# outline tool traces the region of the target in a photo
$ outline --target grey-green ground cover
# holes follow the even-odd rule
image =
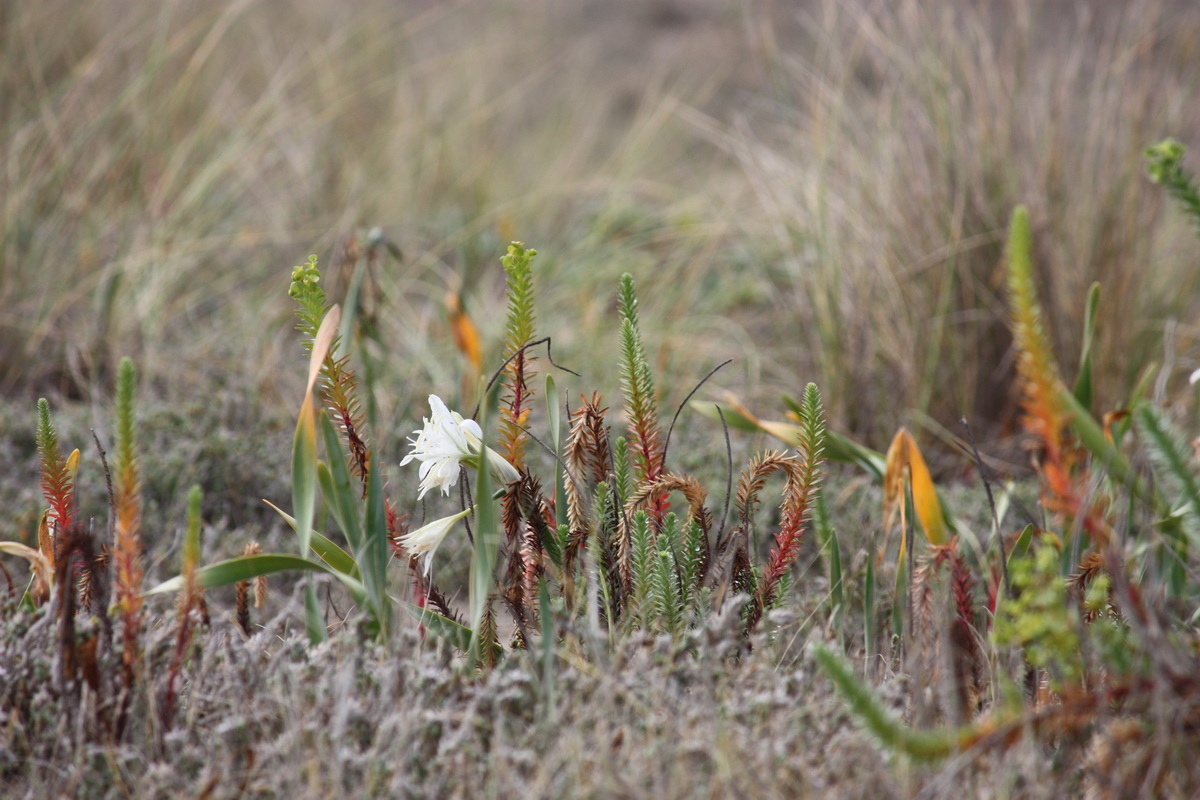
[[[231,589],[208,591],[211,626],[197,635],[194,657],[182,672],[179,714],[168,729],[158,719],[176,623],[172,602],[152,597],[145,658],[151,669],[124,741],[107,741],[95,697],[87,687],[63,694],[56,679],[56,626],[46,610],[19,613],[7,594],[0,626],[0,702],[5,710],[0,763],[5,797],[327,797],[331,795],[393,797],[904,797],[925,789],[930,797],[1045,797],[1078,789],[1083,775],[1054,772],[1055,752],[1026,742],[999,754],[982,752],[945,769],[915,766],[886,751],[860,727],[808,654],[809,643],[832,637],[829,586],[823,560],[810,540],[802,553],[790,597],[749,642],[741,639],[737,603],[678,641],[638,633],[589,659],[575,649],[512,651],[495,670],[477,673],[449,645],[423,635],[409,618],[399,619],[399,633],[384,646],[364,641],[349,599],[335,582],[321,581],[317,592],[335,635],[313,648],[304,633],[299,582],[273,577],[266,610],[254,612],[254,633],[247,638],[234,621]],[[236,553],[252,535],[272,550],[293,551],[295,538],[255,496],[286,497],[287,420],[270,413],[251,416],[243,405],[175,409],[150,402],[143,416],[146,447],[148,586],[176,570],[182,526],[182,492],[164,476],[220,483],[219,476],[240,475],[237,491],[215,494],[202,535],[205,562]],[[862,571],[880,495],[850,469],[838,470],[827,494],[847,551],[849,644],[861,638]],[[36,509],[36,449],[23,433],[6,439],[4,508],[28,511],[5,524],[28,522]],[[100,412],[85,406],[67,406],[58,416],[63,441],[83,438]],[[715,436],[709,421],[685,413],[675,446],[688,453]],[[104,488],[101,476],[80,473],[81,504],[103,525]],[[466,545],[450,544],[438,561],[448,585],[465,572]],[[905,710],[904,682],[883,663],[881,693],[898,713]],[[5,424],[22,431],[32,412],[8,408]],[[734,433],[735,457],[766,442]],[[983,499],[978,491],[954,492],[960,507]],[[707,464],[717,478],[724,453]]]

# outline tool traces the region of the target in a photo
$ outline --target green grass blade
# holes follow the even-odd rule
[[[289,554],[270,553],[239,557],[222,561],[203,567],[197,571],[197,581],[202,588],[212,588],[230,585],[262,576],[289,571],[324,572],[334,576],[342,582],[358,603],[365,599],[365,591],[361,583],[350,575],[338,571],[323,563]],[[182,576],[176,576],[150,589],[146,594],[150,595],[178,591],[183,587]]]
[[[1037,530],[1033,524],[1027,524],[1018,537],[1007,556],[1006,563],[1011,573],[1013,561],[1026,557],[1030,551],[1033,540]]]
[[[824,454],[826,458],[843,463],[850,463],[858,466],[868,473],[877,484],[882,484],[884,475],[886,471],[886,459],[884,454],[858,443],[843,435],[831,430],[825,429]]]
[[[293,441],[292,456],[292,481],[293,509],[297,523],[295,527],[299,540],[300,555],[306,556],[308,552],[313,519],[315,515],[315,502],[317,478],[317,462],[315,438],[315,411],[310,394],[302,406],[298,419]]]
[[[719,422],[723,414],[725,423],[732,429],[750,432],[765,432],[793,447],[801,446],[803,442],[801,426],[793,423],[755,420],[725,404],[697,401],[692,401],[688,404],[703,416]],[[882,484],[886,468],[886,460],[883,454],[857,443],[845,436],[826,428],[824,432],[824,457],[837,462],[855,464],[868,473],[877,484]]]
[[[1084,328],[1080,359],[1079,370],[1073,390],[1074,397],[1084,408],[1091,409],[1093,398],[1093,371],[1091,349],[1094,336],[1095,323],[1100,291],[1100,284],[1096,282],[1091,285],[1088,293],[1085,310]]]
[[[815,658],[868,730],[890,748],[900,751],[917,760],[926,761],[937,760],[953,754],[964,746],[973,734],[969,729],[958,731],[948,729],[934,730],[918,730],[907,727],[887,712],[880,701],[874,697],[860,678],[854,674],[845,659],[818,645],[814,652]]]
[[[840,547],[837,536],[836,531],[831,529],[828,538],[830,564],[829,573],[831,589],[831,597],[834,604],[833,619],[833,627],[837,634],[839,641],[845,642],[844,618],[845,614],[845,594],[844,589]]]
[[[318,470],[326,503],[353,553],[357,553],[363,545],[363,534],[358,510],[360,499],[353,487],[341,441],[328,414],[321,414],[321,425],[328,463],[322,462]]]
[[[347,350],[356,324],[360,305],[359,300],[367,269],[367,262],[366,258],[359,258],[346,292],[345,300],[342,304],[343,312],[338,333],[339,350]],[[333,354],[335,358],[345,354],[345,352]]]
[[[292,452],[292,478],[293,510],[296,521],[295,529],[299,538],[301,556],[307,556],[315,511],[317,476],[316,432],[316,419],[319,412],[315,399],[314,390],[321,366],[330,348],[340,317],[340,309],[334,305],[324,316],[314,338],[310,360],[306,391],[298,417]]]
[[[391,612],[389,599],[386,593],[387,569],[390,559],[385,502],[382,481],[379,475],[382,465],[376,462],[371,464],[368,479],[366,522],[363,545],[358,559],[371,605],[372,612],[379,625],[380,635],[386,639],[391,627]],[[486,466],[486,459],[480,459],[482,465]]]
[[[326,641],[328,633],[316,598],[315,591],[310,574],[304,594],[306,630],[311,644],[316,645]]]
[[[352,556],[334,542],[318,532],[313,530],[310,543],[312,551],[332,569],[361,582],[360,571]]]
[[[310,533],[310,546],[313,551],[332,568],[357,580],[361,579],[359,568],[353,557],[338,545],[317,531],[313,530]],[[280,514],[294,531],[296,528],[296,520],[268,501],[264,501]]]
[[[1091,453],[1095,463],[1118,484],[1129,487],[1132,492],[1159,512],[1165,511],[1165,505],[1161,497],[1147,488],[1145,482],[1136,474],[1127,458],[1106,437],[1101,426],[1084,406],[1065,388],[1058,393],[1070,417],[1070,426],[1086,449]]]
[[[187,518],[182,555],[182,559],[185,569],[198,567],[201,555],[201,505],[204,493],[199,485],[193,485],[189,491],[187,505]]]
[[[752,433],[758,432],[760,429],[756,421],[750,418],[726,404],[715,403],[710,401],[692,400],[688,405],[703,416],[714,421],[720,422],[723,414],[725,422],[730,429]]]
[[[493,573],[499,550],[501,535],[496,503],[492,496],[492,481],[486,458],[481,458],[476,473],[476,525],[468,591],[469,624],[472,635],[469,651],[473,663],[478,663],[481,652],[479,634],[494,582]],[[500,385],[499,381],[481,406],[480,425],[486,438],[488,430],[487,422],[491,409],[495,407]]]
[[[868,550],[864,583],[864,646],[866,658],[870,660],[875,655],[877,643],[876,616],[876,577],[874,567],[876,546],[874,535]]]
[[[547,373],[545,383],[545,391],[547,403],[547,417],[550,427],[551,437],[551,445],[556,456],[562,456],[562,413],[561,400],[558,395],[556,383],[552,375]],[[564,469],[562,462],[556,458],[555,469],[555,495],[556,525],[568,524],[566,487]]]
[[[909,608],[909,578],[908,561],[911,557],[907,546],[897,562],[893,595],[892,612],[892,631],[895,637],[902,641],[904,637],[904,628],[906,614]],[[901,535],[908,537],[908,531],[901,531]]]

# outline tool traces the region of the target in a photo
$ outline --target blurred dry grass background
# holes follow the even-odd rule
[[[510,237],[539,247],[539,314],[559,358],[601,385],[614,386],[608,352],[615,278],[630,270],[640,282],[646,337],[672,378],[662,384],[671,403],[722,357],[738,358],[723,384],[768,405],[812,379],[822,384],[835,425],[878,445],[902,420],[951,424],[966,413],[983,429],[1002,433],[1014,410],[998,268],[1003,221],[1018,201],[1031,205],[1051,331],[1066,365],[1076,358],[1086,286],[1103,283],[1098,363],[1100,404],[1116,408],[1145,362],[1163,358],[1163,326],[1175,318],[1176,372],[1196,366],[1197,258],[1183,225],[1141,175],[1140,148],[1168,134],[1200,146],[1200,7],[1172,0],[1109,4],[1042,2],[578,2],[169,2],[50,2],[4,5],[0,22],[0,196],[0,389],[23,402],[45,392],[92,397],[119,355],[129,353],[166,395],[222,385],[276,399],[298,376],[285,289],[288,268],[312,251],[334,264],[346,235],[380,225],[405,253],[380,276],[381,318],[389,348],[385,411],[413,415],[428,388],[457,387],[463,367],[445,322],[444,294],[460,287],[493,355],[498,349],[502,275],[495,262]]]

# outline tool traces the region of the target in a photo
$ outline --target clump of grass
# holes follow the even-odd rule
[[[668,252],[670,266],[657,281],[666,304],[700,296],[678,278],[705,266],[720,231],[695,224],[694,197],[675,185],[677,176],[699,177],[681,159],[680,138],[702,147],[675,114],[687,101],[706,102],[726,68],[690,57],[713,44],[700,34],[664,52],[652,42],[673,37],[666,30],[647,36],[637,9],[621,8],[599,32],[583,7],[531,18],[479,3],[437,7],[370,0],[337,11],[311,3],[282,14],[276,6],[77,7],[58,0],[6,14],[0,37],[0,141],[11,169],[0,175],[0,258],[6,278],[0,292],[0,388],[6,395],[61,392],[72,397],[108,396],[120,353],[135,352],[142,370],[181,387],[219,383],[260,388],[273,400],[292,388],[277,330],[290,311],[273,288],[277,264],[295,259],[298,241],[353,264],[344,244],[354,226],[384,228],[404,260],[381,258],[368,282],[381,341],[401,343],[409,357],[387,360],[389,385],[448,385],[462,365],[438,307],[450,292],[473,319],[501,312],[493,280],[479,281],[492,254],[518,225],[559,251],[547,312],[586,325],[594,307],[577,316],[568,307],[656,252]],[[392,392],[380,392],[384,413],[411,415],[413,408],[388,406]],[[354,269],[332,282],[344,292]],[[735,29],[721,46],[740,48]]]
[[[1003,388],[1012,384],[1001,264],[1008,216],[1015,205],[1026,204],[1037,240],[1036,277],[1041,287],[1043,321],[1059,364],[1080,350],[1086,290],[1097,281],[1124,317],[1140,324],[1101,326],[1095,348],[1096,409],[1120,408],[1144,365],[1161,358],[1166,320],[1194,318],[1197,274],[1181,228],[1164,220],[1161,198],[1139,173],[1139,156],[1147,138],[1169,129],[1193,138],[1200,133],[1191,57],[1200,28],[1196,7],[1168,0],[1080,16],[1057,4],[930,3],[906,0],[878,6],[850,2],[799,18],[800,36],[778,37],[768,51],[776,103],[729,134],[729,145],[754,187],[740,224],[759,255],[758,277],[776,312],[791,320],[786,349],[772,349],[774,313],[751,331],[765,354],[765,383],[790,392],[793,374],[814,375],[830,399],[830,424],[879,448],[895,428],[884,421],[913,408],[913,424],[931,419],[952,432],[966,415],[985,440],[1014,431],[1018,402]],[[1176,330],[1180,348],[1191,347],[1191,333]]]
[[[1194,503],[1187,499],[1198,472],[1163,413],[1144,400],[1134,412],[1143,446],[1171,499],[1170,503],[1140,482],[1086,409],[1063,384],[1040,322],[1038,295],[1032,276],[1030,235],[1024,209],[1014,212],[1007,255],[1013,332],[1019,354],[1018,377],[1026,413],[1022,423],[1037,449],[1043,521],[1058,533],[1036,532],[1031,523],[1019,537],[999,536],[999,557],[1007,568],[1002,590],[995,570],[988,577],[993,616],[981,619],[974,612],[974,568],[959,550],[961,538],[931,545],[923,567],[910,582],[909,628],[897,627],[900,646],[918,652],[909,667],[918,677],[910,728],[882,709],[867,687],[840,659],[821,649],[816,657],[865,723],[887,746],[918,759],[944,759],[957,752],[1010,747],[1023,734],[1059,742],[1059,737],[1093,735],[1091,753],[1075,755],[1074,769],[1095,769],[1097,778],[1143,792],[1178,788],[1171,777],[1148,766],[1178,755],[1148,742],[1151,728],[1183,737],[1193,724],[1196,697],[1194,636],[1173,640],[1161,634],[1171,624],[1172,601],[1195,595]],[[949,719],[968,723],[925,728],[922,693],[941,663],[949,663],[958,703]],[[1120,771],[1101,732],[1104,715],[1116,710],[1130,741],[1137,743],[1136,767]],[[1105,501],[1107,491],[1127,493],[1129,504],[1143,505],[1151,513],[1140,523],[1126,517],[1126,542],[1115,539],[1115,504]],[[942,636],[933,607],[933,575],[947,565],[953,621]],[[1157,714],[1157,697],[1165,693],[1183,714]],[[932,656],[943,637],[950,643],[950,658]]]

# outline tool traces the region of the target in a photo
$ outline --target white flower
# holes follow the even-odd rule
[[[401,467],[414,459],[421,461],[419,473],[421,481],[418,499],[422,498],[431,488],[439,487],[446,496],[457,483],[461,464],[477,468],[479,454],[483,452],[494,478],[505,485],[519,479],[518,471],[499,454],[482,445],[482,430],[476,421],[463,418],[461,414],[450,411],[438,396],[432,395],[428,397],[433,417],[425,419],[423,429],[416,431],[417,439],[410,439],[413,451],[400,462]]]
[[[472,513],[473,509],[467,509],[454,515],[438,519],[416,530],[400,536],[399,541],[404,550],[412,555],[421,556],[424,574],[427,579],[430,573],[433,555],[457,522]]]

